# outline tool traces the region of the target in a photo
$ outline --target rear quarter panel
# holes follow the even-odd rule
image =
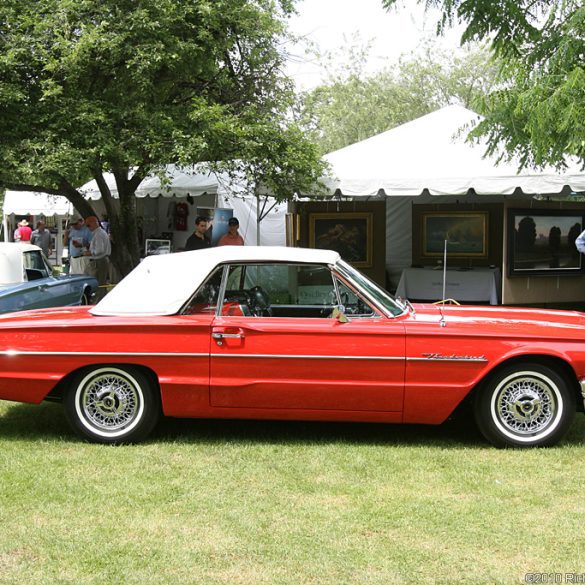
[[[84,367],[103,364],[136,365],[151,369],[159,380],[164,414],[186,416],[206,410],[209,406],[209,350],[211,317],[206,315],[141,318],[93,317],[82,307],[68,310],[25,312],[0,318],[0,399],[34,403],[40,403],[62,379]]]

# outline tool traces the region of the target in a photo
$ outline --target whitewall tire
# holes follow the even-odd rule
[[[138,368],[122,366],[97,366],[82,371],[74,378],[65,395],[64,403],[66,416],[72,426],[81,436],[94,442],[109,443],[119,443],[136,442],[144,439],[152,430],[160,417],[160,399],[158,389],[149,376]]]
[[[496,446],[526,447],[543,446],[551,446],[558,442],[566,432],[573,421],[576,409],[576,397],[569,384],[558,372],[546,366],[533,363],[518,363],[503,369],[482,387],[475,401],[475,415],[478,426],[485,437]]]

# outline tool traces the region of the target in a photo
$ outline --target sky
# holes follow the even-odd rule
[[[322,52],[332,52],[342,56],[340,49],[357,33],[364,45],[371,40],[372,46],[367,71],[372,73],[397,62],[402,54],[414,52],[425,38],[435,38],[435,31],[438,13],[425,14],[424,8],[420,6],[413,0],[405,0],[389,12],[382,9],[382,0],[298,0],[297,5],[298,15],[290,19],[290,29],[292,33],[318,45]],[[324,71],[319,68],[312,57],[304,54],[304,43],[288,48],[293,57],[288,68],[288,73],[294,80],[299,89],[310,89],[318,85],[324,78]],[[454,48],[458,46],[462,28],[460,27],[447,33],[440,43],[442,47]]]

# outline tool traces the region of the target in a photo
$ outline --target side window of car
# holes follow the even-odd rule
[[[214,314],[216,311],[219,293],[223,271],[223,267],[219,267],[212,273],[198,289],[183,310],[183,314]]]
[[[231,266],[222,309],[223,315],[248,315],[260,317],[293,317],[326,318],[330,316],[334,307],[338,305],[336,291],[331,272],[327,266],[321,265],[277,263],[273,264],[244,264]]]
[[[48,277],[49,275],[48,271],[40,250],[32,250],[23,253],[23,268],[27,280],[30,281]]]

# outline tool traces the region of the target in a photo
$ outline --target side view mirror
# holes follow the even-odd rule
[[[339,305],[333,309],[331,316],[332,318],[337,320],[340,323],[345,323],[349,322],[349,320],[345,314],[344,309],[345,311],[345,307],[343,305]]]

